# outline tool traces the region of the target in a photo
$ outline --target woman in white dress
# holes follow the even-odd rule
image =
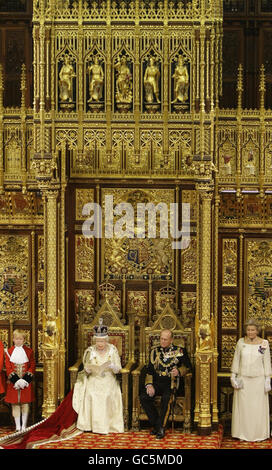
[[[78,375],[73,394],[73,408],[78,413],[77,428],[83,431],[91,431],[95,433],[105,434],[112,433],[120,433],[124,432],[123,410],[121,390],[118,382],[115,376],[121,369],[120,359],[117,348],[108,342],[107,326],[102,326],[101,318],[100,325],[94,329],[94,345],[87,348],[84,353],[83,360],[83,370]]]
[[[254,320],[249,320],[246,325],[246,334],[244,338],[240,338],[237,344],[231,368],[231,382],[234,389],[232,416],[232,437],[247,441],[261,441],[270,437],[270,429],[269,400],[268,393],[271,389],[270,379],[271,373],[271,364],[269,343],[258,336],[259,328]]]

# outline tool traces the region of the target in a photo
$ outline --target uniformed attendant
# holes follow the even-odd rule
[[[16,426],[16,431],[24,431],[27,426],[27,422],[29,411],[29,403],[34,401],[34,391],[32,386],[32,382],[35,370],[35,363],[34,354],[32,349],[24,345],[25,337],[24,331],[18,329],[14,331],[13,336],[14,346],[8,349],[6,356],[6,372],[8,377],[7,386],[7,390],[5,398],[6,402],[11,404],[12,408],[12,414],[14,418]]]
[[[140,394],[140,401],[146,413],[153,428],[151,434],[156,435],[157,440],[163,438],[165,434],[165,426],[169,415],[170,407],[171,388],[174,381],[185,375],[191,368],[191,364],[186,349],[172,344],[173,340],[173,333],[166,329],[161,331],[160,340],[160,346],[152,349],[150,356],[150,360],[147,368],[145,380],[145,391]],[[160,414],[154,404],[154,399],[157,394],[161,396]]]

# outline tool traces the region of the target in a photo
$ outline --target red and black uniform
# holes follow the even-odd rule
[[[18,364],[11,362],[10,358],[11,358],[15,346],[11,347],[6,355],[6,371],[8,378],[7,387],[7,391],[5,399],[7,403],[15,404],[22,403],[29,403],[35,400],[33,387],[32,384],[33,378],[35,371],[35,362],[33,350],[24,345],[23,344],[23,348],[29,361],[22,364]],[[29,386],[22,389],[16,390],[13,385],[21,378],[25,380],[25,381],[29,383]]]
[[[4,366],[4,347],[2,342],[0,340],[0,394],[4,393],[5,391],[5,374],[3,370]]]

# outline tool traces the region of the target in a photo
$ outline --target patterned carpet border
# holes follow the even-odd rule
[[[127,432],[123,434],[117,434],[101,435],[90,433],[83,433],[71,439],[40,444],[34,447],[38,449],[233,449],[261,449],[265,450],[272,449],[272,438],[259,442],[252,442],[242,441],[227,436],[223,436],[223,428],[220,424],[218,432],[214,432],[209,436],[200,436],[195,433],[189,434],[185,434],[176,430],[173,432],[167,429],[165,438],[162,440],[158,440],[147,431],[133,432]],[[0,438],[12,434],[15,430],[10,427],[0,427]]]
[[[179,431],[167,430],[165,438],[159,441],[155,437],[150,435],[149,431],[130,432],[126,432],[122,434],[114,434],[102,435],[86,432],[67,440],[60,441],[58,440],[51,442],[36,444],[34,449],[219,449],[221,445],[223,434],[223,428],[221,425],[219,430],[213,433],[209,436],[200,436],[194,433],[190,434],[185,434]],[[10,428],[0,428],[0,438],[8,435],[15,431]]]
[[[129,432],[122,434],[117,434],[101,435],[90,433],[84,433],[71,439],[64,441],[47,443],[35,446],[38,449],[124,449],[220,449],[224,429],[220,427],[219,431],[213,433],[209,436],[201,436],[194,434],[186,434],[176,431],[167,430],[165,438],[159,441],[155,437],[150,435],[149,431]]]

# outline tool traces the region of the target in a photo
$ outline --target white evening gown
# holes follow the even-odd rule
[[[238,375],[238,379],[241,379],[243,383],[243,388],[234,391],[232,415],[232,436],[247,441],[259,441],[264,440],[270,437],[269,397],[264,388],[265,381],[265,377],[270,377],[271,373],[270,351],[268,341],[264,340],[262,344],[266,345],[263,355],[259,350],[260,344],[246,344],[242,337],[237,344],[232,364],[231,371]]]
[[[90,431],[103,434],[124,432],[123,410],[122,397],[120,387],[114,373],[110,370],[106,370],[102,375],[88,374],[83,370],[78,375],[73,394],[73,408],[78,413],[77,428],[83,431]],[[108,361],[113,362],[119,371],[121,367],[120,359],[117,348],[114,345],[108,344],[109,348],[105,355],[99,354],[94,346],[89,347],[85,352],[83,358],[83,364],[99,366]]]

